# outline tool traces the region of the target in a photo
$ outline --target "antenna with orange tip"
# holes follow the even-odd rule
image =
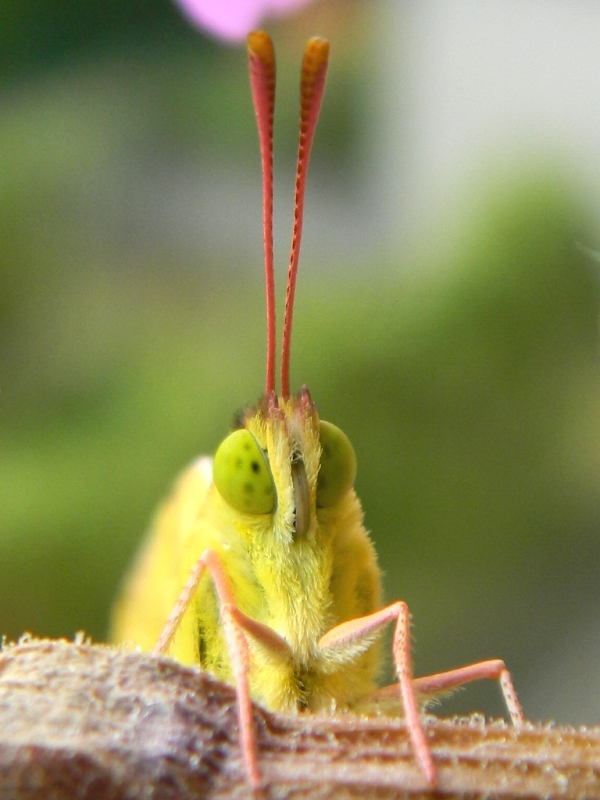
[[[247,36],[247,47],[251,90],[259,138],[262,172],[263,216],[263,232],[265,272],[267,340],[266,349],[266,365],[265,392],[268,396],[275,392],[275,343],[276,335],[273,248],[273,127],[275,92],[275,55],[270,37],[264,31],[254,31]]]
[[[312,141],[324,88],[329,54],[329,43],[325,38],[313,37],[306,44],[301,70],[300,97],[300,126],[295,185],[293,230],[287,282],[282,341],[281,366],[281,393],[284,398],[289,397],[289,366],[294,295],[302,229],[304,194],[307,169]]]

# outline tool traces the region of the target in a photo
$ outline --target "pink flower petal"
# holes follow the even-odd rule
[[[190,21],[197,26],[203,28],[213,35],[231,41],[238,41],[242,39],[252,30],[257,27],[265,15],[272,14],[280,15],[298,8],[311,0],[176,0],[179,6]]]

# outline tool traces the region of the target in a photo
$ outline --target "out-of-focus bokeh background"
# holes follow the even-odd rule
[[[356,447],[359,465],[357,486],[385,573],[386,596],[405,598],[413,612],[416,671],[420,674],[499,655],[510,665],[528,717],[573,722],[600,723],[600,486],[599,263],[600,173],[600,5],[583,2],[400,0],[321,0],[295,16],[267,26],[276,40],[280,73],[276,127],[276,242],[280,299],[289,239],[297,112],[297,72],[303,40],[318,31],[332,39],[331,68],[311,165],[294,331],[292,380],[309,386],[324,416],[344,428]],[[99,2],[0,0],[0,632],[72,637],[78,629],[103,639],[111,600],[155,508],[179,470],[198,454],[214,451],[236,410],[257,398],[262,389],[264,337],[258,148],[247,84],[244,48],[223,46],[190,29],[168,0],[106,0]],[[496,687],[469,687],[444,709],[502,711]]]

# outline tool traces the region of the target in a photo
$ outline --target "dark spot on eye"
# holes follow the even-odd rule
[[[322,448],[322,455],[326,457],[326,458],[330,458],[331,456],[331,451],[329,445],[324,445]]]
[[[251,442],[247,441],[246,441],[243,446],[244,450],[248,451],[249,450],[251,449]]]
[[[260,470],[260,464],[256,461],[255,460],[251,462],[251,468],[254,473],[258,473]]]
[[[245,482],[243,485],[243,489],[245,493],[249,494],[253,494],[255,490],[255,485],[250,482]]]

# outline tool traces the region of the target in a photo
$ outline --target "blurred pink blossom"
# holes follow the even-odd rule
[[[265,16],[274,15],[281,15],[295,10],[306,4],[311,0],[176,0],[186,17],[194,24],[204,29],[212,35],[230,41],[238,41],[244,38],[248,32],[256,28]]]

